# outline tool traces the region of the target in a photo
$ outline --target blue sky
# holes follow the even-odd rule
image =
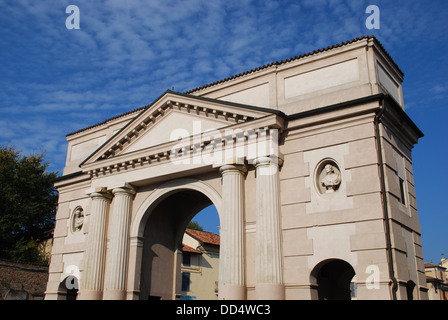
[[[168,88],[183,92],[271,62],[291,57],[364,35],[375,35],[405,73],[403,86],[406,112],[425,134],[413,150],[414,171],[425,261],[439,261],[442,251],[448,256],[447,225],[447,189],[442,169],[448,156],[447,148],[448,48],[447,26],[448,2],[444,0],[416,1],[353,0],[345,1],[323,0],[288,1],[206,0],[69,1],[49,0],[1,0],[0,5],[0,144],[14,145],[25,154],[46,150],[46,160],[51,162],[50,170],[62,172],[66,153],[66,134],[102,121],[118,114],[149,104]],[[370,30],[365,27],[366,6],[376,4],[380,10],[380,30]],[[80,29],[68,30],[65,25],[67,5],[78,5],[80,12]],[[216,219],[201,219],[207,229],[216,232]]]

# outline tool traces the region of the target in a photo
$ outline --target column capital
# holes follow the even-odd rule
[[[112,192],[114,195],[119,194],[127,194],[132,195],[136,193],[136,191],[130,184],[126,183],[125,182],[122,186],[116,187],[112,189]]]
[[[87,190],[86,189],[86,194],[90,196],[93,199],[103,199],[108,200],[112,199],[113,196],[110,191],[108,191],[106,187],[94,187],[96,188],[91,188]]]
[[[257,158],[253,161],[253,164],[256,166],[254,167],[260,166],[274,164],[281,166],[283,163],[283,155],[279,154],[281,155],[275,156],[277,155],[265,156],[261,156]]]
[[[219,168],[220,173],[223,175],[230,172],[236,172],[244,174],[247,172],[247,169],[245,165],[235,164],[225,164]]]

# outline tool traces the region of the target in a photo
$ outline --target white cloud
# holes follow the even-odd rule
[[[330,0],[296,1],[258,1],[236,0],[219,1],[201,0],[130,1],[112,0],[79,2],[81,30],[66,30],[65,25],[67,0],[59,1],[5,0],[0,5],[0,26],[4,40],[0,48],[0,60],[3,76],[0,80],[0,108],[8,119],[0,125],[4,129],[1,141],[12,138],[19,145],[38,145],[42,143],[55,152],[51,157],[58,157],[57,152],[65,143],[65,134],[96,123],[115,115],[150,103],[167,89],[184,91],[231,76],[276,60],[281,60],[353,38],[363,32],[364,12],[367,1],[350,0],[342,2]],[[390,41],[395,41],[398,36],[391,34],[393,28],[403,31],[414,8],[409,5],[396,14],[397,19],[389,22],[388,12],[394,12],[387,3],[380,5],[382,15],[381,34],[385,34]],[[33,129],[25,123],[33,118],[38,119],[40,131],[55,137],[49,140],[42,135],[33,133]],[[17,126],[13,130],[8,124]]]
[[[444,83],[440,83],[433,86],[430,90],[432,93],[436,94],[440,94],[444,93],[448,91],[448,83],[446,82]]]

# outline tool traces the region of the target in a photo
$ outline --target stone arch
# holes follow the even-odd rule
[[[194,190],[200,192],[210,199],[211,202],[215,205],[220,219],[221,219],[221,196],[215,189],[206,183],[198,179],[188,178],[184,178],[180,179],[172,180],[158,186],[146,199],[137,210],[137,211],[131,223],[130,238],[142,237],[146,222],[153,209],[168,196],[176,192],[183,190]]]
[[[406,286],[407,300],[414,300],[415,296],[415,291],[416,285],[414,281],[410,280],[406,283]]]
[[[351,298],[350,284],[352,279],[356,274],[354,268],[346,261],[339,259],[327,259],[318,263],[313,269],[310,275],[311,289],[316,291],[312,295],[315,299],[324,300],[350,300]]]
[[[58,289],[58,299],[61,300],[76,300],[78,295],[79,283],[77,278],[73,276],[67,276],[64,280],[60,282]]]
[[[210,204],[214,204],[221,220],[221,197],[217,191],[206,183],[198,179],[184,178],[166,182],[157,187],[143,202],[137,210],[131,224],[129,265],[130,275],[128,279],[128,295],[132,290],[133,299],[161,298],[169,300],[170,292],[173,299],[180,279],[174,279],[176,273],[174,268],[180,268],[181,250],[177,245],[181,244],[183,232],[187,224],[194,215]],[[165,292],[154,294],[152,289],[156,280],[146,274],[148,265],[152,268],[169,269],[173,270],[167,277],[172,277],[173,286]],[[160,218],[163,213],[159,212],[164,210],[174,202],[181,202],[186,201],[188,207],[186,213],[182,213],[175,227],[169,226]],[[166,266],[155,266],[147,259],[167,259]],[[151,238],[151,236],[157,228],[166,230],[161,237]],[[162,252],[154,248],[155,243],[151,241],[157,241],[160,250],[164,247]],[[196,201],[188,200],[196,197]],[[157,223],[157,227],[151,226]]]

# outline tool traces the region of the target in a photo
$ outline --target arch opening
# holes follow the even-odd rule
[[[352,293],[351,282],[355,274],[353,267],[345,261],[337,259],[331,259],[320,262],[314,269],[311,274],[311,282],[317,285],[317,298],[320,300],[351,300]]]
[[[151,206],[148,210],[143,232],[143,243],[141,259],[140,294],[140,299],[161,299],[165,300],[186,299],[212,299],[213,296],[200,294],[192,281],[201,282],[202,291],[212,288],[212,294],[216,296],[215,289],[218,280],[219,250],[219,245],[215,246],[198,242],[196,237],[189,235],[185,232],[188,224],[195,216],[205,208],[211,214],[215,214],[219,225],[219,217],[216,210],[209,210],[214,208],[214,204],[206,195],[199,191],[190,189],[179,189],[165,195],[155,206]],[[209,281],[214,277],[208,274],[210,270],[215,268],[216,280]],[[189,245],[185,246],[184,242],[188,241]],[[190,257],[189,264],[186,257]],[[201,278],[207,278],[208,282]]]
[[[78,292],[79,287],[78,278],[74,276],[68,276],[59,284],[58,291],[58,300],[77,300]]]
[[[407,301],[408,300],[414,300],[414,290],[416,286],[416,284],[411,280],[409,280],[406,284]]]
[[[211,205],[198,212],[187,226],[183,236],[182,245],[181,282],[181,300],[214,300],[218,298],[219,260],[220,247],[219,224],[219,219],[215,205]]]

